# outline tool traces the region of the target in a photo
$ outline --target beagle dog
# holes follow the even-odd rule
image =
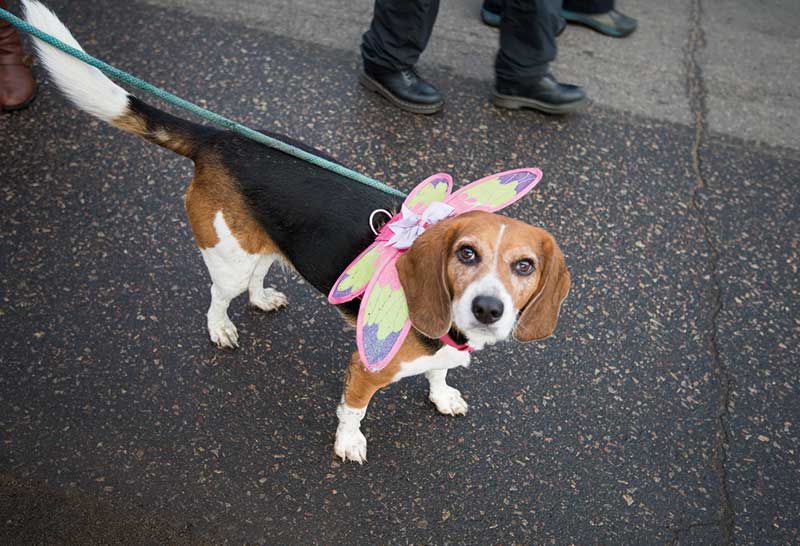
[[[344,268],[374,240],[368,219],[377,208],[397,212],[403,200],[227,131],[196,124],[149,106],[109,80],[99,71],[37,40],[38,55],[58,88],[79,108],[116,127],[191,159],[196,170],[185,196],[186,209],[194,236],[211,278],[211,300],[207,315],[208,337],[219,347],[234,348],[238,343],[238,333],[228,314],[229,302],[246,291],[252,307],[270,312],[288,304],[285,295],[264,285],[264,279],[274,262],[286,263],[323,294],[327,294]],[[458,390],[445,383],[448,369],[469,365],[470,353],[444,344],[438,338],[449,333],[452,339],[476,349],[513,337],[522,342],[545,338],[554,332],[561,304],[571,285],[564,257],[553,237],[542,229],[503,216],[482,212],[470,212],[435,224],[425,231],[396,264],[414,328],[393,360],[378,373],[367,372],[354,351],[348,366],[342,399],[337,409],[338,422],[334,451],[340,458],[361,463],[366,460],[366,439],[359,429],[370,399],[379,389],[403,378],[424,373],[429,381],[429,397],[440,413],[451,415],[465,414],[468,407]],[[30,0],[24,2],[28,22],[78,49],[79,44],[55,15],[41,4]],[[358,300],[337,307],[352,325],[358,313]],[[284,137],[278,138],[321,156],[325,154]]]

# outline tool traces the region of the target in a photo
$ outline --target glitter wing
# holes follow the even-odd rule
[[[471,183],[455,192],[446,200],[447,204],[455,208],[455,214],[461,214],[468,211],[477,210],[492,212],[502,209],[520,199],[532,189],[542,179],[542,172],[537,168],[526,168],[507,171],[486,177]]]
[[[366,369],[373,372],[383,369],[398,352],[411,328],[406,300],[396,269],[396,259],[401,251],[386,245],[383,231],[381,236],[350,264],[335,283],[328,297],[331,304],[343,303],[364,294],[357,321],[357,343],[360,357]],[[523,197],[542,179],[542,173],[538,168],[511,170],[480,179],[462,188],[452,195],[452,178],[443,172],[432,176],[420,183],[405,200],[403,216],[394,218],[398,227],[413,228],[415,225],[401,226],[403,220],[419,222],[435,209],[431,204],[443,202],[453,208],[450,216],[473,210],[492,212],[502,209]]]
[[[343,272],[334,284],[328,296],[328,301],[333,304],[341,304],[351,300],[363,294],[369,283],[389,260],[397,255],[399,251],[394,248],[385,246],[384,242],[374,242],[357,257]]]
[[[342,304],[362,295],[370,281],[384,265],[400,252],[396,249],[376,241],[361,253],[343,272],[334,284],[328,296],[328,301],[333,304]],[[452,190],[452,178],[447,173],[439,173],[429,177],[415,187],[405,200],[404,205],[418,215],[422,215],[431,203],[444,201]]]
[[[357,344],[361,360],[367,370],[377,372],[384,368],[398,352],[411,327],[405,295],[399,280],[394,259],[370,282],[364,294],[357,321]]]
[[[415,188],[407,197],[404,203],[405,206],[417,215],[421,215],[430,204],[434,202],[443,202],[450,194],[452,187],[452,180],[451,176],[445,173],[439,173],[429,177],[415,187]]]

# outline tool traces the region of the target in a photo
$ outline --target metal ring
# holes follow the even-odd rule
[[[369,220],[369,224],[373,234],[377,235],[379,230],[376,230],[373,224],[373,220],[376,213],[383,212],[391,221],[392,215],[389,211],[383,209],[375,209],[370,215]]]

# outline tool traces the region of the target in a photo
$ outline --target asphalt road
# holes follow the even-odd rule
[[[89,52],[246,124],[280,131],[323,149],[354,168],[406,190],[433,172],[450,171],[459,185],[489,173],[520,166],[539,166],[546,176],[535,193],[506,212],[552,231],[566,254],[574,282],[555,337],[529,346],[509,344],[478,353],[471,368],[450,375],[472,407],[465,418],[442,417],[428,401],[424,379],[407,379],[376,396],[362,425],[370,446],[368,465],[337,463],[332,450],[343,372],[355,341],[333,308],[292,273],[276,272],[270,278],[290,299],[289,309],[266,315],[248,309],[244,297],[232,304],[231,317],[240,330],[240,350],[215,350],[204,331],[209,282],[186,221],[181,198],[192,173],[189,161],[97,123],[66,105],[47,82],[30,110],[0,117],[0,535],[3,544],[205,543],[662,544],[787,544],[800,542],[800,447],[798,249],[800,242],[799,156],[793,147],[768,147],[708,129],[712,115],[703,65],[702,13],[695,13],[684,38],[687,123],[654,118],[597,103],[584,114],[563,118],[494,109],[486,100],[488,83],[431,63],[427,71],[447,95],[446,110],[434,118],[403,114],[357,86],[357,52],[294,39],[269,29],[228,22],[224,25],[186,10],[138,2],[50,2]]]

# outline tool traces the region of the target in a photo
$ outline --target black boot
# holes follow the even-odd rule
[[[21,45],[19,34],[14,26],[0,19],[0,111],[19,110],[29,105],[36,95],[36,86],[30,71],[31,59],[25,55]],[[0,8],[8,10],[4,0],[0,0]]]
[[[585,92],[578,86],[558,83],[552,75],[548,74],[536,80],[522,83],[497,80],[495,90],[493,94],[493,103],[499,107],[511,109],[530,108],[552,114],[564,114],[577,111],[583,108],[588,102]]]
[[[568,21],[572,23],[581,24],[608,36],[620,38],[627,37],[635,31],[638,25],[636,20],[621,13],[613,9],[605,13],[599,14],[580,13],[562,9],[561,16]]]
[[[401,109],[414,113],[423,114],[433,114],[441,110],[444,103],[444,99],[440,92],[431,84],[419,77],[413,67],[398,71],[390,71],[373,66],[365,62],[364,70],[360,75],[360,83],[366,88],[379,94]]]

